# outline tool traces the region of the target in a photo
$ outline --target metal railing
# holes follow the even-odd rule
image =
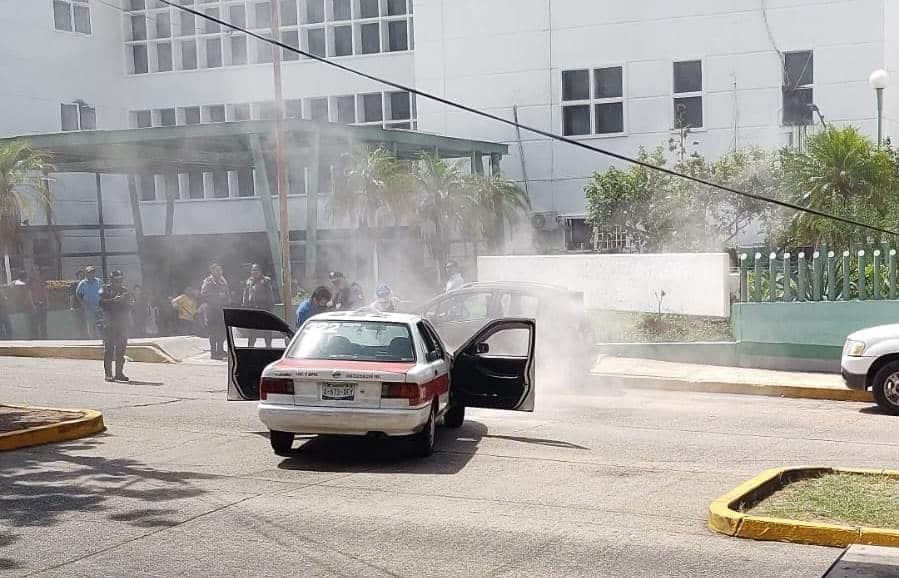
[[[888,247],[853,251],[845,250],[838,254],[831,250],[825,251],[799,252],[794,256],[789,252],[745,253],[739,254],[740,281],[739,302],[780,302],[874,300],[897,299],[897,251]]]

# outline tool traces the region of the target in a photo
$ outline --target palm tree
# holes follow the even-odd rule
[[[854,127],[838,128],[831,127],[809,138],[805,151],[784,151],[781,162],[785,187],[792,200],[806,207],[876,225],[882,226],[895,205],[893,198],[897,180],[894,167],[888,151],[877,147]],[[822,243],[846,247],[855,243],[866,243],[872,232],[805,213],[798,213],[792,219],[785,234],[786,241],[801,245],[816,245]]]
[[[18,246],[21,221],[39,207],[48,207],[52,202],[52,197],[44,177],[45,172],[52,170],[47,153],[34,148],[25,140],[13,140],[0,144],[0,246],[2,250],[7,284],[12,281],[9,257],[10,253],[16,251]]]
[[[353,233],[354,254],[359,254],[362,246],[371,246],[375,280],[379,277],[377,269],[379,244],[377,235],[372,235],[372,229],[380,229],[396,222],[409,213],[413,188],[409,163],[399,160],[387,149],[380,147],[373,150],[360,149],[343,158],[343,170],[333,194],[328,198],[327,207],[330,218],[336,222],[346,221]]]
[[[529,197],[518,185],[500,175],[487,176],[475,174],[469,177],[467,185],[471,192],[469,199],[476,201],[468,207],[468,214],[465,219],[468,231],[473,226],[477,228],[474,233],[489,240],[493,251],[500,251],[505,235],[506,225],[513,228],[522,216],[527,214],[531,207]]]
[[[429,252],[437,267],[439,279],[444,277],[444,266],[448,257],[449,242],[453,231],[465,230],[466,217],[472,213],[472,207],[477,206],[477,199],[472,194],[472,188],[467,185],[461,161],[447,162],[434,153],[423,154],[414,167],[414,177],[416,182],[418,195],[417,215],[424,225],[421,230]]]

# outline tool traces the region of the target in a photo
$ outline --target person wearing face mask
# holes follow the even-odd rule
[[[256,309],[271,312],[275,302],[275,296],[271,278],[264,275],[260,264],[252,264],[250,276],[245,283],[241,303],[242,307]],[[257,338],[262,337],[267,348],[271,349],[272,337],[270,332],[264,331],[250,330],[248,338],[248,348],[254,348]]]
[[[223,267],[217,263],[213,263],[210,267],[210,273],[203,282],[200,293],[201,298],[205,306],[205,317],[209,338],[211,359],[225,359],[226,355],[225,348],[226,330],[223,311],[224,307],[230,304],[231,294],[227,281],[223,275]]]
[[[122,382],[129,382],[129,378],[123,373],[128,336],[128,330],[131,323],[131,312],[134,299],[125,286],[123,272],[116,270],[111,273],[109,283],[103,286],[99,292],[99,302],[101,325],[103,330],[105,378],[107,382],[117,381]],[[115,372],[113,375],[113,362],[115,366]]]

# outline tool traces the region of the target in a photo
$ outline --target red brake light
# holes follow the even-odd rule
[[[294,395],[294,388],[293,379],[289,378],[284,378],[262,377],[260,381],[260,389],[259,387],[260,400],[266,400],[269,394],[273,394]]]
[[[382,399],[408,399],[410,406],[418,405],[423,402],[424,390],[418,384],[410,383],[382,383],[382,390],[381,395]]]

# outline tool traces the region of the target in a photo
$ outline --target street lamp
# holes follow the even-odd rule
[[[882,146],[883,138],[882,124],[883,118],[883,91],[888,86],[889,78],[888,72],[882,69],[878,69],[871,73],[869,77],[869,84],[875,90],[877,99],[877,124],[878,146]]]

